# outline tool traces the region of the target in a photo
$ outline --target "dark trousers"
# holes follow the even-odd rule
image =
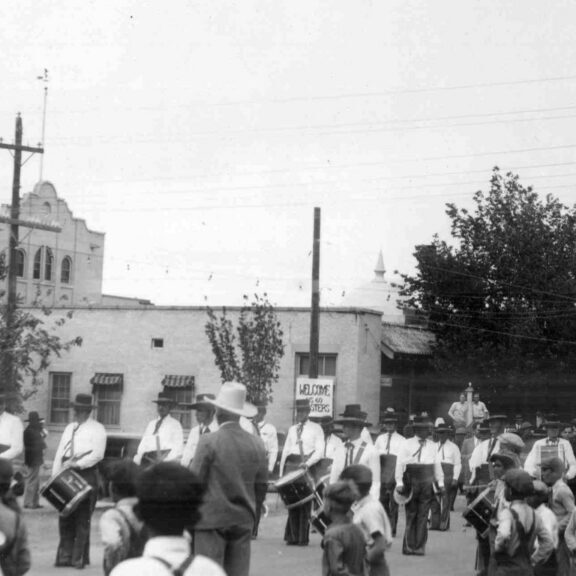
[[[288,516],[285,530],[284,539],[287,544],[300,545],[307,545],[309,541],[310,523],[312,503],[310,502],[301,506],[288,510]]]
[[[405,505],[406,517],[406,525],[403,543],[403,554],[410,555],[424,555],[428,534],[427,522],[430,509],[434,496],[432,481],[412,483],[412,490],[413,494],[411,500]]]
[[[259,526],[260,521],[263,510],[263,504],[265,503],[261,502],[263,503],[256,503],[255,520],[252,532],[252,538],[257,538]]]
[[[198,530],[194,532],[193,550],[195,555],[200,554],[212,559],[223,568],[227,576],[248,576],[250,571],[251,539],[253,527],[250,523],[249,525],[233,526],[211,530]]]
[[[25,481],[24,504],[24,508],[37,508],[39,505],[39,495],[40,473],[40,464],[33,466],[27,466],[26,471]]]
[[[397,532],[398,514],[399,507],[393,497],[396,482],[391,482],[393,483],[381,484],[380,501],[386,512],[389,518],[391,526],[392,534],[395,538]]]
[[[57,551],[56,566],[70,566],[83,567],[89,563],[91,517],[96,505],[98,484],[97,469],[95,467],[85,470],[76,470],[93,488],[92,492],[77,507],[74,512],[65,517],[59,516],[59,531],[60,539]]]
[[[450,496],[447,490],[440,494],[436,494],[432,500],[431,504],[430,525],[430,530],[434,530],[445,531],[450,529]]]

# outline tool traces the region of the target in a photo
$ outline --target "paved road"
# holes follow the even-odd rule
[[[426,557],[409,557],[401,555],[401,536],[396,539],[388,556],[392,576],[464,576],[473,574],[473,562],[475,547],[474,531],[470,529],[464,530],[460,512],[464,506],[463,498],[459,498],[452,519],[452,531],[445,533],[431,532]],[[270,514],[261,521],[259,538],[253,543],[251,576],[321,576],[321,559],[320,538],[319,534],[312,534],[310,547],[286,547],[282,540],[286,515],[282,505],[276,501],[276,496],[272,495],[269,500]],[[57,568],[53,566],[58,537],[57,514],[45,501],[42,510],[25,511],[30,537],[33,560],[31,575],[46,576],[77,573],[73,568]],[[92,564],[82,572],[83,576],[102,575],[101,562],[102,554],[98,536],[98,520],[101,510],[97,510],[93,522],[91,556]],[[399,531],[400,536],[403,529],[403,522]]]

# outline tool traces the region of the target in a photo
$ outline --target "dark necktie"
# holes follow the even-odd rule
[[[159,432],[159,430],[164,419],[164,417],[161,418],[160,417],[156,424],[153,433],[153,435],[157,435]]]
[[[299,423],[297,427],[297,442],[299,450],[299,454],[302,462],[304,462],[304,456],[303,443],[302,436],[304,423]]]
[[[353,455],[354,447],[352,443],[353,442],[347,441],[345,444],[346,451],[345,462],[345,466],[347,467],[353,464]]]
[[[495,447],[497,440],[497,439],[495,436],[491,441],[489,446],[488,457],[488,459],[491,455]]]
[[[417,451],[414,455],[417,459],[417,463],[421,461],[422,451],[424,447],[425,443],[425,439],[418,439],[419,443],[419,447]]]
[[[392,432],[388,433],[388,437],[386,447],[386,453],[389,454],[390,454],[390,449],[392,433],[390,433]]]

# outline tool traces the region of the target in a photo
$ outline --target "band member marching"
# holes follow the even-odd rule
[[[342,426],[346,440],[342,446],[335,451],[330,476],[330,484],[337,482],[343,470],[348,466],[355,464],[362,464],[370,468],[372,475],[372,485],[369,493],[378,500],[380,496],[380,481],[381,475],[379,454],[373,444],[368,444],[362,437],[362,430],[371,425],[366,422],[367,413],[362,411],[360,405],[347,405],[341,418],[334,422]]]
[[[63,468],[73,468],[92,488],[90,496],[84,499],[71,514],[59,517],[59,530],[60,538],[55,565],[59,567],[72,566],[81,569],[89,563],[89,545],[91,518],[97,499],[98,479],[97,464],[103,459],[106,446],[106,431],[103,425],[89,417],[94,406],[90,394],[77,394],[75,400],[71,404],[74,414],[73,422],[66,427],[61,438],[54,460],[52,474],[56,476]]]
[[[134,458],[136,464],[148,465],[162,461],[179,461],[183,452],[183,431],[180,422],[171,416],[170,412],[176,405],[173,399],[164,392],[160,392],[153,402],[157,404],[158,417],[149,423],[145,431]]]
[[[319,461],[322,456],[324,444],[324,434],[320,425],[309,420],[310,408],[310,403],[308,399],[296,399],[295,405],[296,413],[296,424],[292,425],[287,434],[280,462],[280,476],[302,467],[309,467]],[[312,503],[310,502],[298,507],[289,509],[284,538],[287,545],[297,545],[304,546],[309,544],[310,520]]]
[[[489,460],[491,455],[500,451],[500,445],[499,436],[504,433],[507,416],[498,414],[491,416],[487,419],[490,430],[490,438],[483,441],[475,448],[469,460],[470,472],[470,484],[477,484],[484,487],[491,481],[491,475],[489,465]]]
[[[564,473],[566,480],[572,480],[576,475],[576,461],[572,447],[569,441],[559,437],[560,427],[560,421],[547,421],[544,425],[546,431],[547,437],[536,441],[528,455],[524,464],[524,470],[530,474],[534,478],[540,479],[541,473],[540,467],[541,463],[551,458],[558,458],[563,462],[564,468]]]
[[[444,492],[432,501],[430,529],[444,531],[450,529],[450,511],[452,510],[458,487],[458,479],[460,475],[461,467],[461,455],[458,446],[448,438],[451,431],[449,427],[444,424],[440,424],[435,430],[438,437],[438,441],[437,448],[443,471],[445,488]]]
[[[428,533],[427,523],[431,504],[434,497],[434,482],[440,495],[444,489],[444,477],[438,451],[435,443],[428,439],[430,432],[430,421],[421,417],[416,417],[413,423],[415,437],[406,440],[399,451],[396,469],[396,484],[395,499],[404,499],[406,514],[406,527],[403,542],[403,554],[424,556]]]
[[[396,484],[395,473],[398,454],[405,438],[396,431],[397,423],[397,418],[393,409],[387,409],[384,417],[382,421],[384,432],[379,435],[375,442],[375,446],[380,455],[381,473],[381,479],[380,500],[386,511],[391,523],[392,535],[396,536],[398,517],[398,505],[393,497]]]

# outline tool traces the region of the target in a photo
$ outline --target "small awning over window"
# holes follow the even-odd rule
[[[162,381],[162,386],[169,388],[192,388],[194,385],[194,376],[182,375],[165,375]]]
[[[123,386],[123,374],[111,373],[95,373],[95,375],[91,378],[90,383],[93,385],[108,386],[116,385]]]

